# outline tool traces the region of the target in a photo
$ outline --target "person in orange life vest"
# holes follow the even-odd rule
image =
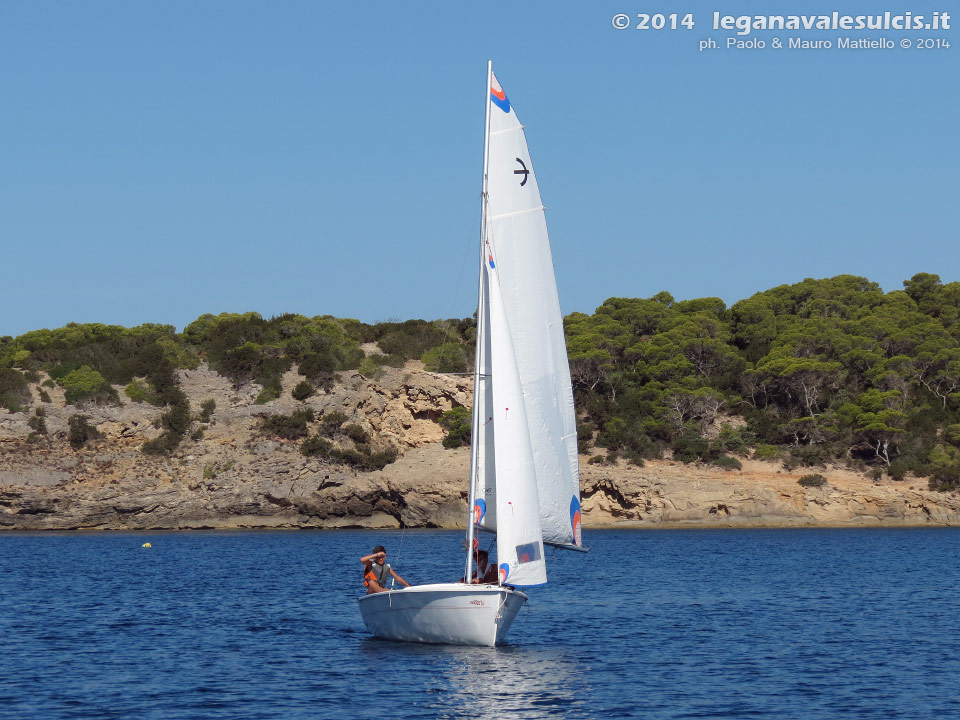
[[[382,545],[377,545],[371,554],[363,557],[360,560],[363,565],[364,584],[368,594],[387,591],[386,582],[390,575],[405,587],[409,587],[409,583],[396,573],[389,564],[385,563],[386,551]]]

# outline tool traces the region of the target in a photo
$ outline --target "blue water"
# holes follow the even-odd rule
[[[396,570],[412,583],[454,579],[461,574],[461,534],[442,531],[0,535],[0,718],[503,718],[941,718],[960,717],[960,530],[587,531],[591,554],[559,553],[549,565],[550,584],[534,591],[511,630],[509,645],[491,649],[407,645],[371,639],[363,627],[355,599],[361,589],[359,558],[378,543],[386,544]]]

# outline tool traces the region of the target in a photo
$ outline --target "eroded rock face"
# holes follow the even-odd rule
[[[897,526],[960,525],[960,495],[935,492],[924,489],[926,481],[875,483],[854,472],[839,468],[820,469],[829,482],[822,488],[805,488],[796,482],[805,472],[790,474],[771,462],[743,461],[743,472],[728,472],[707,466],[693,466],[658,460],[640,468],[620,464],[615,467],[580,464],[584,523],[597,525],[619,523],[640,527],[726,526],[755,527],[810,526]]]
[[[284,394],[266,405],[254,404],[261,388],[253,384],[238,388],[206,367],[180,372],[180,383],[196,412],[204,400],[215,400],[215,412],[198,438],[185,438],[171,458],[143,454],[142,443],[161,434],[156,424],[162,410],[121,397],[120,406],[71,407],[51,392],[52,401],[13,414],[0,409],[0,529],[143,529],[273,527],[457,527],[466,519],[466,451],[446,451],[438,444],[444,433],[436,421],[446,410],[469,401],[472,388],[468,379],[428,374],[415,362],[402,369],[386,368],[377,381],[346,372],[331,392],[322,392],[299,404],[288,393],[302,378],[294,370],[283,376]],[[375,448],[394,447],[402,453],[398,461],[377,472],[363,473],[301,455],[298,443],[263,436],[257,428],[261,415],[288,414],[305,405],[319,416],[336,410],[373,435]],[[81,411],[103,436],[77,451],[67,444],[67,419]],[[37,407],[42,406],[49,435],[29,442],[29,420]]]
[[[198,439],[186,438],[171,458],[144,455],[142,444],[160,433],[155,423],[163,410],[123,399],[120,406],[77,408],[65,406],[62,395],[50,390],[51,403],[41,403],[34,387],[35,405],[18,414],[0,410],[0,529],[24,530],[111,529],[414,527],[465,527],[470,451],[442,449],[439,417],[452,406],[472,404],[470,378],[428,374],[415,362],[402,369],[387,368],[377,380],[346,372],[335,387],[298,404],[288,393],[301,378],[293,370],[283,377],[284,395],[264,406],[253,403],[261,389],[254,384],[238,388],[206,367],[181,372],[180,382],[196,413],[204,400],[213,399],[217,408]],[[925,491],[925,480],[877,484],[844,469],[818,470],[829,479],[824,488],[805,488],[775,464],[745,461],[742,473],[657,460],[638,467],[587,464],[582,457],[583,522],[586,527],[620,523],[641,527],[854,525],[960,525],[960,495]],[[363,473],[301,455],[298,443],[264,436],[257,429],[259,417],[270,412],[288,414],[306,404],[319,415],[336,410],[378,438],[376,444],[400,449],[400,458],[379,472]],[[66,441],[68,417],[81,410],[104,437],[75,452]],[[31,443],[29,419],[37,407],[44,407],[48,435]]]
[[[34,530],[105,529],[132,529],[352,527],[463,527],[466,519],[466,477],[461,468],[468,460],[465,451],[447,451],[438,445],[412,449],[385,470],[369,473],[355,473],[307,459],[289,447],[280,447],[272,457],[253,456],[228,468],[224,462],[205,474],[181,473],[159,461],[152,467],[137,462],[135,468],[147,474],[133,475],[135,466],[97,456],[83,457],[72,472],[33,469],[0,472],[0,529]],[[103,477],[91,478],[85,475],[106,462],[116,463]],[[120,473],[125,479],[113,477],[119,463],[124,469]]]

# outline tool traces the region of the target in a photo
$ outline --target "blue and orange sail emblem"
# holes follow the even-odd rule
[[[577,497],[575,496],[571,500],[570,511],[571,527],[574,539],[574,542],[577,546],[582,545],[581,509],[580,503]]]
[[[494,75],[491,78],[491,101],[498,107],[506,113],[509,113],[511,109],[510,103],[504,91]]]

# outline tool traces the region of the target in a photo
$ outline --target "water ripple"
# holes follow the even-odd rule
[[[590,555],[558,554],[549,566],[550,584],[532,592],[511,633],[510,644],[493,649],[401,645],[371,638],[361,624],[355,598],[361,590],[357,558],[382,541],[391,551],[391,560],[406,578],[421,583],[460,574],[460,533],[410,532],[205,533],[0,536],[0,718],[285,718],[346,718],[385,714],[393,718],[804,718],[943,718],[960,716],[957,655],[960,531],[946,530],[593,532]]]

